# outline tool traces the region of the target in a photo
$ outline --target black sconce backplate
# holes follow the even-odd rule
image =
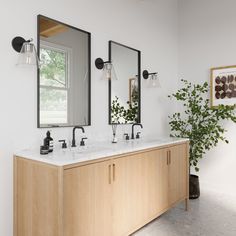
[[[146,70],[144,70],[143,73],[143,77],[144,79],[148,79],[149,75],[149,72]]]
[[[27,41],[25,39],[19,36],[15,37],[12,41],[12,47],[13,47],[15,51],[20,52],[22,47],[22,45]]]
[[[104,65],[104,62],[102,58],[98,58],[95,60],[95,64],[96,68],[100,70],[103,69]]]

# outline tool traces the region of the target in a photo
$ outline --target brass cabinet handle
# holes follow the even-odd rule
[[[110,185],[111,183],[111,166],[110,164],[108,168],[109,170],[109,174],[108,172],[109,177],[109,181],[108,179]]]
[[[170,165],[171,163],[171,150],[168,150],[167,153],[167,165]]]
[[[169,165],[169,149],[167,152],[167,165]]]
[[[113,166],[113,181],[115,181],[116,173],[115,174],[116,168],[114,163]]]

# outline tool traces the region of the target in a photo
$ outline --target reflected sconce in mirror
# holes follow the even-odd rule
[[[143,77],[146,81],[148,78],[150,85],[150,87],[156,87],[160,88],[161,86],[160,87],[160,82],[158,76],[158,72],[149,73],[147,70],[144,70],[142,76],[143,74]]]
[[[101,58],[97,58],[95,61],[95,65],[97,69],[102,70],[103,70],[103,74],[102,78],[109,80],[117,80],[117,77],[115,72],[114,67],[111,61],[105,61]]]
[[[26,40],[23,38],[19,36],[16,36],[12,41],[12,45],[13,49],[19,53],[18,62],[17,60],[17,65],[31,65],[39,67],[39,61],[35,47],[36,46],[32,43],[33,39]]]

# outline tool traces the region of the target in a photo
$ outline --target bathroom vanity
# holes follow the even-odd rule
[[[15,154],[14,159],[14,236],[126,236],[134,232],[160,215],[181,201],[185,201],[186,209],[188,204],[188,183],[189,173],[188,140],[167,138],[158,140],[133,140],[116,144],[102,143],[91,146],[86,149],[59,150],[46,156],[40,155],[38,151],[23,151]]]

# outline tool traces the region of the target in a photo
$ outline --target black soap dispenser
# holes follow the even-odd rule
[[[44,146],[47,146],[48,147],[48,151],[51,152],[53,152],[53,137],[52,139],[50,131],[47,131],[46,136],[46,138],[44,140]]]

